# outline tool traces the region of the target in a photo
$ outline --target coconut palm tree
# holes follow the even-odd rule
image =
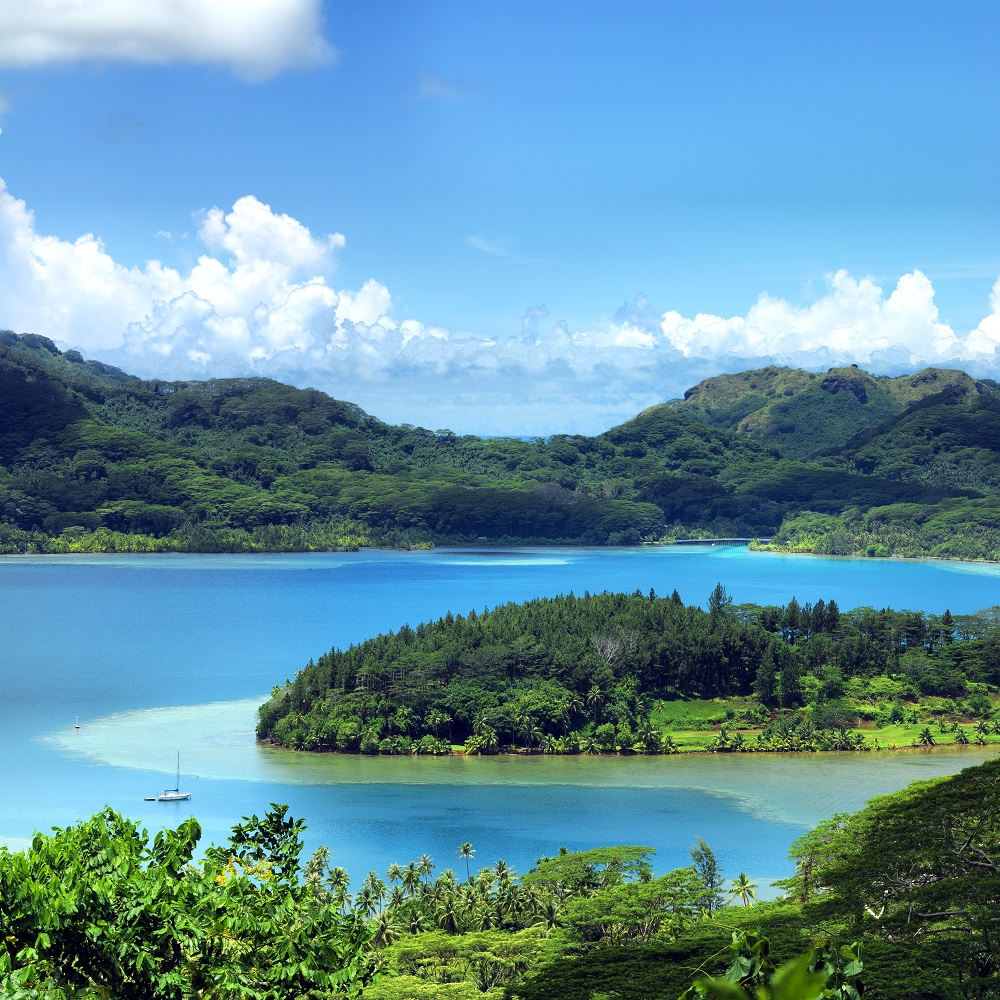
[[[363,884],[363,891],[366,891],[377,905],[380,912],[387,893],[386,884],[375,871],[370,871]]]
[[[495,914],[490,906],[480,903],[474,906],[472,910],[468,912],[468,924],[471,929],[478,931],[487,931],[492,929],[497,926],[497,922]]]
[[[399,732],[404,733],[409,737],[410,729],[416,721],[416,717],[411,709],[406,706],[402,706],[397,709],[393,719],[393,725]]]
[[[502,858],[496,862],[493,868],[497,881],[503,883],[511,881],[515,874],[514,869],[508,865]]]
[[[330,895],[329,891],[325,883],[329,873],[328,867],[331,853],[327,847],[321,845],[304,866],[304,881],[314,899],[321,900]]]
[[[484,895],[489,894],[496,879],[496,875],[492,868],[486,868],[480,870],[475,879],[475,884],[477,891]]]
[[[937,745],[932,733],[929,727],[925,726],[918,736],[919,745],[928,747]]]
[[[635,748],[636,749],[646,753],[655,753],[660,744],[660,735],[658,731],[652,724],[648,716],[644,716],[639,725],[636,733],[638,742]]]
[[[467,867],[467,881],[472,882],[470,866],[470,860],[475,856],[475,850],[469,842],[462,843],[457,852],[459,856],[465,859]]]
[[[562,925],[562,921],[559,908],[555,900],[550,897],[538,905],[535,912],[536,920],[532,926],[542,928],[543,937],[549,937],[553,931]]]
[[[448,893],[441,899],[435,910],[436,922],[441,929],[453,934],[458,932],[463,914],[460,898],[457,893]]]
[[[354,910],[366,919],[370,918],[376,914],[378,910],[378,906],[369,889],[363,887],[357,894],[354,901]]]
[[[593,684],[587,693],[586,700],[587,705],[591,707],[593,711],[593,720],[595,727],[597,724],[598,710],[605,697],[597,684]]]
[[[750,881],[749,877],[745,873],[741,872],[736,879],[731,881],[728,893],[730,904],[737,897],[741,899],[744,906],[748,906],[757,899],[756,890],[757,884]]]
[[[413,896],[419,888],[421,881],[420,877],[421,873],[416,862],[410,861],[403,870],[401,882],[404,890],[408,896]]]
[[[372,943],[377,947],[384,947],[391,944],[401,936],[403,929],[401,924],[396,915],[387,911],[378,914],[369,925],[372,932]]]
[[[430,874],[434,868],[433,861],[428,854],[423,854],[418,859],[418,870],[424,878],[424,882],[426,886]]]
[[[584,707],[584,702],[578,692],[573,691],[569,693],[567,700],[567,707],[571,718],[581,713]]]

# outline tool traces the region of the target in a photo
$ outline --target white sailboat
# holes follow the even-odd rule
[[[163,802],[181,801],[191,799],[191,792],[182,792],[179,787],[179,750],[177,756],[177,766],[176,783],[174,789],[166,789],[159,793],[156,801]]]

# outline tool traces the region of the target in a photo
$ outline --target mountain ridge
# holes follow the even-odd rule
[[[651,407],[598,435],[556,435],[545,439],[487,438],[385,423],[354,404],[260,377],[187,381],[145,380],[58,347],[45,337],[0,331],[0,551],[247,551],[457,543],[632,544],[688,535],[776,536],[777,543],[812,551],[954,555],[954,540],[926,535],[930,522],[960,523],[965,556],[1000,559],[1000,524],[992,513],[1000,479],[1000,386],[955,370],[930,369],[893,380],[850,367],[815,373],[774,367],[704,380],[678,399]]]

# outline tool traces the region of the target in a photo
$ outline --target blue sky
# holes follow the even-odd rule
[[[599,431],[711,374],[777,362],[821,368],[851,360],[893,374],[935,362],[996,376],[1000,370],[1000,97],[995,68],[1000,9],[996,4],[726,3],[321,3],[316,0],[90,0],[39,0],[0,20],[0,326],[40,333],[141,374],[182,377],[258,373],[325,389],[387,419],[486,433]]]

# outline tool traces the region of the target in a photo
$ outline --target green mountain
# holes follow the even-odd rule
[[[959,372],[930,370],[899,379],[879,378],[850,367],[819,374],[771,368],[708,380],[689,390],[686,399],[653,407],[598,436],[565,435],[529,440],[477,437],[383,422],[352,404],[260,377],[190,381],[142,380],[36,336],[0,331],[0,552],[129,551],[243,551],[481,542],[623,544],[696,534],[776,538],[779,544],[802,550],[1000,557],[999,388]]]
[[[787,458],[802,459],[825,454],[876,433],[924,406],[945,405],[973,411],[983,404],[1000,403],[1000,387],[990,381],[977,380],[961,371],[928,368],[912,376],[877,377],[852,366],[818,373],[775,367],[706,379],[685,393],[684,399],[663,405],[714,427],[725,429],[777,447]]]

